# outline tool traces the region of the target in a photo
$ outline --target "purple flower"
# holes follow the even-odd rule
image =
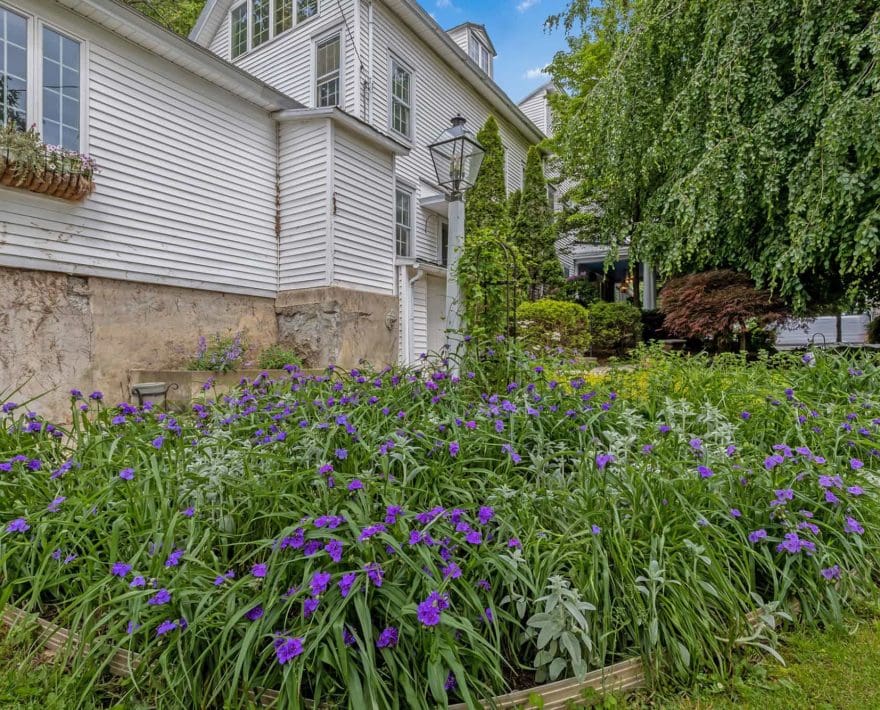
[[[765,529],[759,529],[754,531],[750,532],[748,539],[750,543],[755,544],[761,540],[765,539],[769,536]]]
[[[353,479],[347,486],[348,491],[353,492],[359,490],[361,490],[365,487],[360,479]]]
[[[596,524],[592,524],[591,527],[591,532],[594,536],[597,535],[601,534],[602,530],[600,526]]]
[[[391,505],[386,508],[386,512],[385,525],[394,525],[399,517],[403,512],[403,507],[395,505]]]
[[[448,599],[443,595],[436,591],[432,591],[425,600],[418,605],[417,612],[417,619],[425,626],[435,626],[439,624],[442,611],[448,608]]]
[[[487,623],[494,623],[494,615],[491,608],[484,608],[484,617]]]
[[[53,513],[57,512],[61,504],[66,501],[66,497],[63,496],[55,497],[47,507],[47,511]]]
[[[694,438],[689,441],[689,446],[695,451],[701,451],[703,442],[700,438]]]
[[[786,552],[789,554],[797,554],[805,550],[809,554],[815,550],[815,544],[811,541],[800,538],[796,532],[788,533],[784,536],[784,541],[778,544],[776,548],[776,552]]]
[[[386,531],[386,526],[380,523],[374,525],[368,526],[363,530],[358,538],[360,542],[363,542],[378,534]]]
[[[863,495],[864,491],[861,486],[852,486],[846,489],[848,493],[854,496],[858,496]]]
[[[336,448],[335,453],[336,459],[343,460],[347,459],[348,455],[348,451],[344,448]]]
[[[356,573],[345,573],[338,583],[341,595],[344,598],[348,596],[356,580]]]
[[[480,545],[482,542],[482,534],[476,530],[472,530],[465,535],[465,540],[468,544],[475,545]]]
[[[165,620],[159,624],[156,630],[156,636],[161,636],[170,632],[178,628],[178,621]]]
[[[245,618],[252,622],[256,621],[263,617],[264,613],[264,609],[261,605],[257,605],[257,606],[251,609],[245,614]]]
[[[860,460],[853,457],[850,461],[850,465],[853,470],[857,470],[862,468],[865,464]]]
[[[462,573],[461,568],[455,563],[453,562],[448,565],[442,569],[443,579],[457,579],[461,577]]]
[[[131,481],[134,477],[134,469],[130,468],[124,468],[119,472],[119,476],[122,480]]]
[[[165,562],[165,567],[167,568],[174,567],[178,566],[182,557],[185,553],[185,549],[176,549],[170,554]]]
[[[744,420],[749,420],[751,417],[751,413],[747,411],[743,411],[740,413],[740,417]]]
[[[833,504],[837,504],[840,502],[838,497],[830,490],[825,490],[825,498],[826,502]]]
[[[343,641],[345,646],[353,646],[356,642],[356,638],[352,632],[346,627],[344,627],[342,634]]]
[[[89,398],[95,401],[99,401],[103,400],[104,396],[102,392],[98,391],[93,391],[89,396]],[[73,392],[74,390],[70,391]]]
[[[733,508],[729,510],[730,514],[733,518],[739,518],[743,515],[742,514],[740,510],[736,508]]]
[[[6,527],[6,531],[10,533],[19,532],[25,532],[31,528],[25,519],[26,518],[20,517],[10,522]]]
[[[151,443],[153,447],[157,449],[161,449],[164,443],[165,439],[164,435],[160,435],[154,439]]]
[[[310,618],[319,607],[320,601],[317,597],[306,598],[303,602],[303,617],[306,619]]]
[[[698,472],[702,478],[709,478],[715,475],[711,468],[704,466],[698,466]]]
[[[616,458],[611,454],[598,454],[595,459],[597,467],[602,472],[608,464],[614,462]]]
[[[334,562],[338,563],[342,560],[343,544],[339,541],[334,539],[329,541],[323,548]]]
[[[854,518],[850,516],[847,516],[845,521],[844,528],[845,532],[852,534],[856,534],[861,535],[864,533],[864,529],[860,523]]]
[[[665,424],[661,424],[658,428],[658,432],[662,434],[665,434],[670,432],[671,431],[671,427],[670,426]]]
[[[274,649],[279,664],[286,664],[296,657],[302,654],[304,650],[304,639],[279,636],[274,643]]]
[[[376,643],[377,648],[393,648],[398,644],[399,638],[399,634],[397,628],[391,626],[384,629],[381,633]]]
[[[111,575],[116,577],[123,578],[127,576],[131,570],[132,566],[128,564],[121,562],[115,562],[111,568]]]
[[[508,540],[507,547],[514,549],[522,549],[522,544],[519,538],[513,537]]]
[[[148,599],[148,604],[156,606],[167,604],[171,601],[171,594],[166,588],[161,588],[158,592]]]
[[[317,597],[324,593],[328,587],[333,576],[327,572],[319,571],[314,573],[310,582],[310,588],[313,596]]]
[[[135,576],[129,586],[131,588],[138,588],[146,586],[146,581],[144,577],[140,575]]]
[[[228,572],[222,575],[217,576],[213,582],[214,586],[221,586],[225,581],[233,579],[235,576],[234,572],[230,569]]]
[[[383,577],[384,573],[380,565],[374,562],[370,562],[365,565],[364,568],[370,581],[377,587],[381,587],[383,582]]]
[[[263,563],[258,563],[253,565],[251,569],[251,573],[254,577],[259,578],[264,578],[267,573],[267,564]]]
[[[127,623],[126,632],[129,636],[134,633],[142,627],[138,624],[131,620]]]
[[[831,567],[827,568],[821,570],[821,573],[824,578],[829,581],[840,579],[841,575],[841,568],[836,564]]]
[[[460,449],[459,442],[455,441],[450,442],[448,447],[449,453],[452,457],[456,457],[458,454]]]
[[[482,506],[479,510],[478,515],[478,519],[481,525],[485,525],[489,523],[494,516],[494,511],[492,507],[486,506]]]
[[[184,517],[191,518],[194,516],[195,512],[194,507],[191,506],[187,508],[181,513]]]
[[[334,472],[334,468],[332,464],[328,463],[319,467],[318,473],[324,475]]]

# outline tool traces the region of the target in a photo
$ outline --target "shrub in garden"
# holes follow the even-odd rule
[[[187,364],[187,369],[197,371],[208,371],[220,373],[228,372],[237,368],[242,362],[248,349],[246,337],[243,332],[232,334],[213,334],[210,340],[200,335],[195,355]]]
[[[287,365],[301,365],[302,361],[299,355],[293,350],[284,346],[276,344],[268,347],[261,352],[258,362],[260,369],[282,369]]]
[[[788,317],[788,311],[780,300],[767,291],[756,289],[754,283],[748,275],[728,270],[715,270],[675,278],[666,283],[660,294],[660,307],[665,316],[665,329],[679,337],[711,340],[719,350],[724,343],[740,340],[741,346],[745,346],[748,334],[762,332],[768,326]]]
[[[599,300],[599,294],[598,281],[590,281],[588,275],[569,276],[558,290],[556,296],[560,300],[570,301],[587,308],[593,303]]]
[[[590,306],[588,310],[593,353],[599,355],[620,355],[628,348],[632,347],[638,342],[641,335],[641,312],[637,307],[625,302],[610,303],[599,301]]]
[[[590,347],[590,334],[587,310],[575,303],[550,299],[542,299],[537,301],[522,303],[517,312],[517,319],[522,337],[531,344],[543,347],[558,347],[582,353]]]
[[[458,376],[441,369],[369,372],[332,370],[310,377],[293,367],[278,381],[262,376],[217,401],[197,401],[185,416],[105,402],[102,393],[71,393],[73,423],[62,429],[10,401],[0,407],[0,596],[80,633],[88,648],[66,658],[78,683],[95,684],[118,649],[135,652],[143,659],[121,691],[158,707],[245,707],[266,689],[280,692],[278,707],[325,706],[427,708],[462,701],[471,705],[539,678],[574,676],[639,653],[657,674],[682,678],[731,668],[736,650],[767,641],[748,628],[746,613],[798,599],[805,620],[831,622],[859,595],[873,594],[880,567],[880,502],[876,485],[880,455],[880,408],[877,361],[853,355],[777,356],[746,365],[738,356],[688,359],[646,351],[634,370],[587,381],[564,360],[538,360],[511,350],[519,375],[496,390],[466,356]]]

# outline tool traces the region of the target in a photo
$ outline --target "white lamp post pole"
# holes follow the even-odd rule
[[[465,209],[462,194],[452,194],[448,210],[448,225],[449,229],[447,263],[446,300],[446,318],[447,346],[449,354],[454,354],[461,342],[461,333],[462,321],[460,291],[458,277],[458,264],[464,237]]]

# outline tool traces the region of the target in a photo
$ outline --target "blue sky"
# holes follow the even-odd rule
[[[563,35],[559,30],[547,35],[543,26],[547,17],[564,9],[567,4],[566,0],[419,0],[424,8],[433,16],[444,29],[469,21],[485,25],[498,54],[494,64],[494,79],[515,101],[519,101],[548,78],[538,73],[551,60],[555,52],[565,47]]]

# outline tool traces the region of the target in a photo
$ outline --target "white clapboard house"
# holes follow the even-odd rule
[[[508,188],[521,188],[526,149],[545,135],[492,80],[495,50],[484,26],[467,23],[445,32],[416,0],[209,0],[189,39],[178,37],[117,0],[0,0],[0,122],[35,127],[48,143],[93,156],[99,167],[93,193],[76,201],[5,180],[0,185],[0,392],[25,380],[30,394],[70,386],[102,388],[113,397],[127,397],[129,368],[168,368],[194,349],[198,335],[245,329],[254,344],[293,343],[311,364],[410,361],[444,343],[446,198],[438,186],[427,147],[459,112],[475,132],[492,113],[499,122],[506,151]]]

